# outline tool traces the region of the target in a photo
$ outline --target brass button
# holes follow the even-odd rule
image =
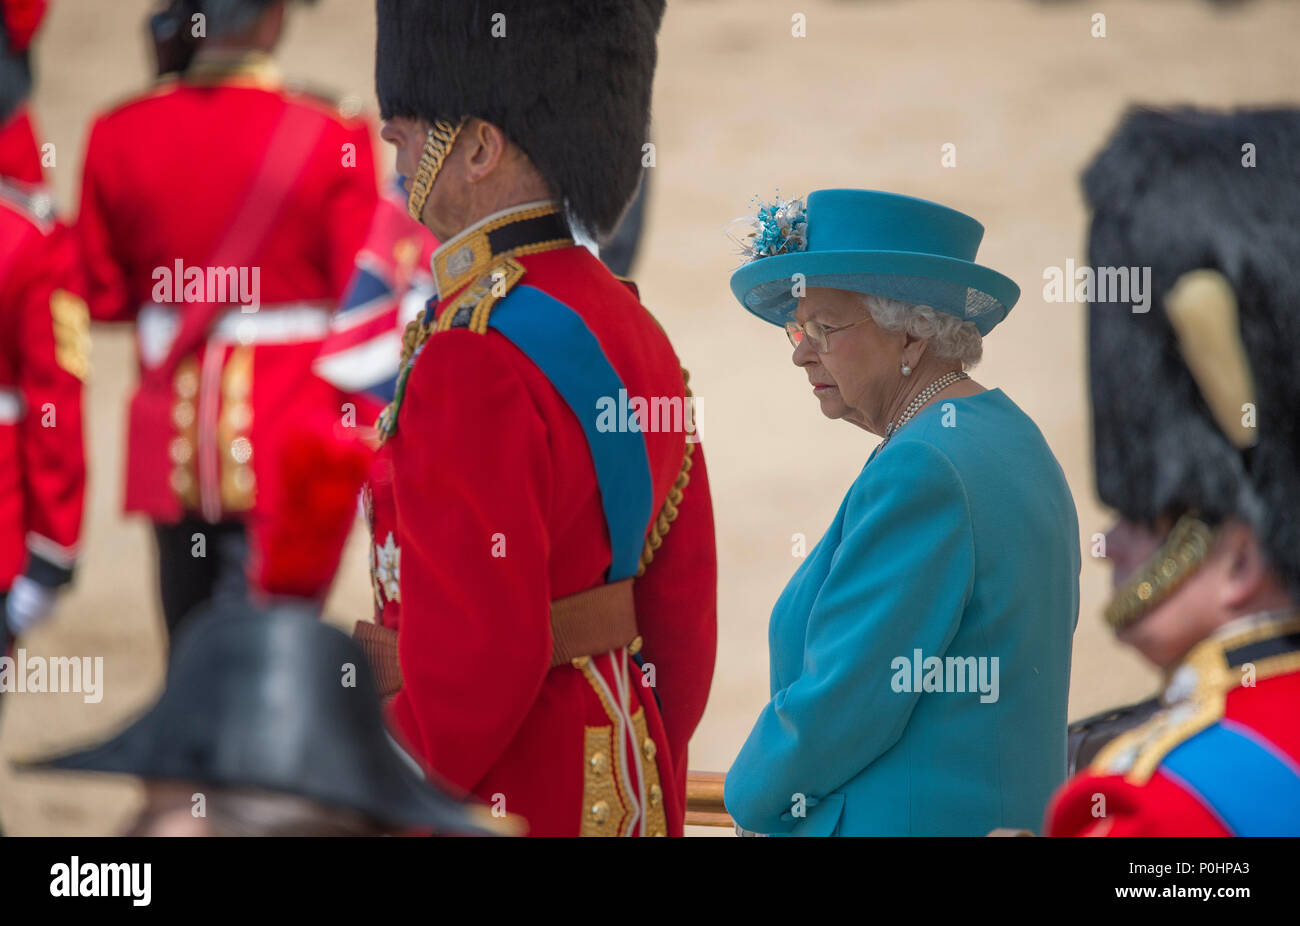
[[[643,754],[646,760],[653,761],[656,755],[657,749],[653,739],[647,737],[643,742],[642,747]]]
[[[239,464],[247,464],[251,458],[253,450],[251,442],[247,437],[240,436],[234,439],[231,444],[230,450],[230,454],[233,460]]]
[[[174,492],[180,495],[185,495],[190,491],[193,485],[193,480],[188,470],[179,467],[172,470],[170,477],[170,485]]]
[[[173,405],[172,412],[172,420],[174,425],[179,429],[187,429],[194,423],[195,417],[195,409],[193,404],[188,401],[178,401]]]
[[[234,484],[236,491],[244,494],[249,493],[253,490],[255,483],[255,479],[251,468],[244,466],[239,466],[234,470],[233,475]]]
[[[1154,589],[1151,583],[1147,581],[1142,581],[1137,588],[1137,595],[1140,600],[1145,601],[1151,598],[1154,591]]]
[[[193,455],[193,447],[190,441],[183,437],[176,437],[171,440],[169,444],[169,456],[173,463],[182,466],[189,463]]]
[[[177,371],[174,381],[175,392],[182,398],[191,399],[197,394],[199,378],[196,370],[191,367],[186,367]]]
[[[648,790],[650,806],[659,806],[662,800],[662,788],[657,784],[652,784]]]
[[[251,406],[246,402],[240,402],[229,404],[223,412],[227,426],[236,431],[246,431],[251,424],[252,414]]]
[[[589,812],[594,821],[598,824],[603,824],[608,820],[610,812],[610,807],[608,802],[602,800],[595,803],[590,807]]]
[[[599,776],[606,774],[609,768],[609,759],[607,755],[603,753],[597,752],[590,757],[589,762],[593,774]]]

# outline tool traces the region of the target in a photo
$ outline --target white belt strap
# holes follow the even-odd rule
[[[299,303],[263,307],[257,311],[245,312],[236,306],[222,314],[215,323],[208,340],[220,344],[250,345],[255,344],[288,344],[322,339],[329,333],[330,309],[317,305]],[[150,303],[141,307],[136,322],[137,340],[141,362],[147,367],[154,367],[165,359],[180,328],[180,315],[175,306]]]
[[[18,423],[23,418],[24,408],[23,396],[15,389],[7,388],[0,388],[0,425],[10,425]]]
[[[330,311],[322,307],[302,304],[268,308],[246,313],[239,309],[230,310],[219,319],[210,336],[210,340],[230,344],[285,344],[322,339],[329,333]]]

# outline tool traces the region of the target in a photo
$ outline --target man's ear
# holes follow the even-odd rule
[[[468,155],[465,164],[466,180],[471,183],[477,183],[492,174],[501,163],[506,155],[509,142],[504,134],[497,126],[480,119],[472,119],[462,132]]]
[[[274,50],[279,44],[283,36],[287,3],[281,2],[270,5],[258,21],[255,27],[255,41],[258,47],[268,51]]]
[[[1247,525],[1234,519],[1228,521],[1222,526],[1218,543],[1224,579],[1220,592],[1221,604],[1227,609],[1238,609],[1246,606],[1268,587],[1271,571],[1271,565],[1253,532]]]

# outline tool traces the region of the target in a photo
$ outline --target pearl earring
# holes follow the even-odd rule
[[[912,368],[904,362],[900,367],[900,371],[903,376],[910,376],[912,372]]]

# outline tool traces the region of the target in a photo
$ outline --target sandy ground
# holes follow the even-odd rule
[[[723,226],[747,211],[752,197],[838,186],[883,188],[938,200],[977,216],[987,228],[979,259],[1021,282],[1022,301],[988,341],[978,380],[1005,389],[1040,425],[1063,465],[1078,505],[1085,556],[1071,690],[1072,718],[1145,695],[1156,676],[1110,638],[1099,619],[1110,579],[1105,564],[1086,556],[1091,537],[1109,523],[1092,490],[1081,307],[1042,301],[1042,269],[1085,260],[1079,172],[1129,103],[1253,104],[1295,102],[1300,3],[1262,0],[1231,14],[1192,0],[1109,0],[1106,38],[1090,37],[1091,5],[1000,0],[829,2],[825,0],[672,0],[662,33],[655,116],[656,174],[643,260],[636,272],[645,300],[671,333],[699,395],[718,523],[720,628],[717,667],[709,708],[691,746],[693,768],[726,769],[767,697],[766,623],[771,605],[794,568],[793,535],[819,537],[873,444],[862,430],[822,418],[781,332],[746,315],[733,302],[726,283],[738,261]],[[165,655],[146,525],[120,517],[124,404],[134,374],[129,336],[98,328],[86,418],[91,483],[81,571],[56,620],[24,641],[32,653],[103,655],[106,676],[103,702],[86,705],[79,695],[16,695],[0,701],[0,755],[13,760],[109,733],[145,706],[159,688]],[[61,204],[74,207],[87,122],[95,112],[143,87],[149,76],[142,24],[148,0],[57,0],[38,47],[40,70],[35,112],[58,157],[52,176]],[[13,773],[0,762],[0,821],[13,834],[105,834],[117,830],[139,800],[130,782]],[[289,76],[365,100],[373,112],[373,5],[365,0],[323,0],[294,21],[281,61]],[[341,627],[367,614],[369,596],[362,539],[355,534],[328,610]],[[957,168],[941,167],[941,145],[956,144]],[[806,15],[806,38],[791,36],[793,14]]]

